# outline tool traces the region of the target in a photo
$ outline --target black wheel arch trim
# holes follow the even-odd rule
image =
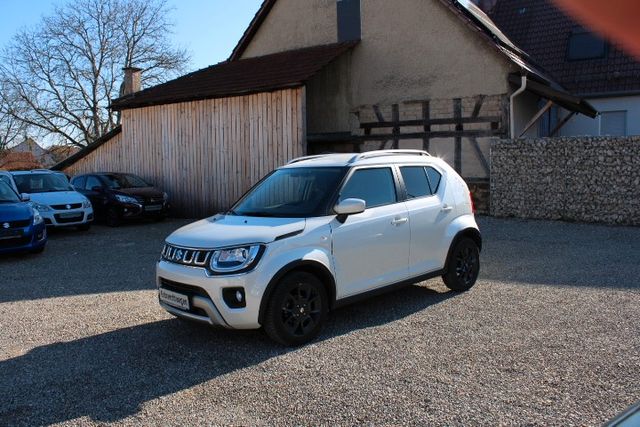
[[[448,251],[444,269],[444,271],[448,271],[449,264],[452,254],[454,248],[458,241],[464,238],[469,238],[473,240],[477,245],[480,252],[482,249],[482,238],[481,234],[477,228],[469,227],[458,232],[454,237],[451,243]]]
[[[268,302],[275,288],[282,278],[287,274],[294,271],[304,271],[316,275],[326,287],[327,293],[329,300],[329,309],[333,308],[336,296],[336,286],[335,279],[327,267],[318,261],[310,260],[298,260],[288,263],[278,271],[269,282],[261,299],[258,319],[258,323],[264,325],[264,318]]]

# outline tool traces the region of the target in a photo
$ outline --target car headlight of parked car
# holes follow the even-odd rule
[[[215,250],[212,254],[210,262],[210,267],[213,272],[220,273],[235,273],[249,270],[255,266],[265,248],[260,245],[245,246]]]
[[[47,205],[42,204],[35,202],[31,201],[33,202],[30,202],[33,209],[39,213],[40,212],[44,212],[51,211],[51,208]]]
[[[43,217],[42,217],[37,209],[33,209],[34,218],[33,221],[33,225],[37,225],[43,223],[44,221]]]
[[[90,208],[92,207],[91,202],[87,199],[85,199],[82,203],[82,208]]]
[[[139,203],[138,200],[133,197],[124,195],[115,195],[116,198],[119,202],[124,203],[131,203],[135,204]]]

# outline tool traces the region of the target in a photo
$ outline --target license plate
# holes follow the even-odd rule
[[[159,211],[162,209],[162,205],[148,205],[150,206],[145,206],[145,211]]]
[[[180,308],[184,310],[189,310],[190,306],[188,296],[181,294],[161,288],[160,287],[159,294],[159,299],[163,302],[172,306]]]
[[[61,218],[67,218],[65,219],[72,218],[81,217],[81,213],[75,212],[62,212],[64,213],[60,213],[59,216]]]

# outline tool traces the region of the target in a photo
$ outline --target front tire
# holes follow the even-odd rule
[[[302,271],[298,271],[286,275],[277,285],[269,300],[265,317],[264,330],[271,339],[286,346],[297,346],[308,342],[317,336],[323,326],[328,310],[328,300],[326,290],[322,283],[315,275]]]
[[[91,225],[90,223],[85,223],[87,224],[84,224],[77,226],[77,229],[80,231],[88,231],[90,229]]]
[[[115,227],[119,226],[121,222],[119,214],[116,208],[112,207],[110,207],[107,211],[105,221],[107,226],[111,227]]]
[[[479,272],[480,267],[479,250],[478,246],[471,238],[462,238],[455,243],[449,259],[447,272],[442,277],[445,284],[449,289],[456,291],[465,291],[471,288],[476,282]]]
[[[35,254],[39,254],[43,253],[45,249],[45,245],[43,245],[35,249],[31,250],[30,253]]]

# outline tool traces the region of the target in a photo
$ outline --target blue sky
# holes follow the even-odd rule
[[[168,0],[169,6],[173,8],[171,19],[175,22],[174,33],[172,39],[176,45],[186,48],[191,52],[192,58],[190,69],[198,69],[217,63],[226,59],[230,53],[261,4],[263,0]],[[60,5],[72,0],[0,0],[0,46],[4,47],[18,30],[24,27],[29,28],[37,25],[41,17],[52,13],[55,5]]]

